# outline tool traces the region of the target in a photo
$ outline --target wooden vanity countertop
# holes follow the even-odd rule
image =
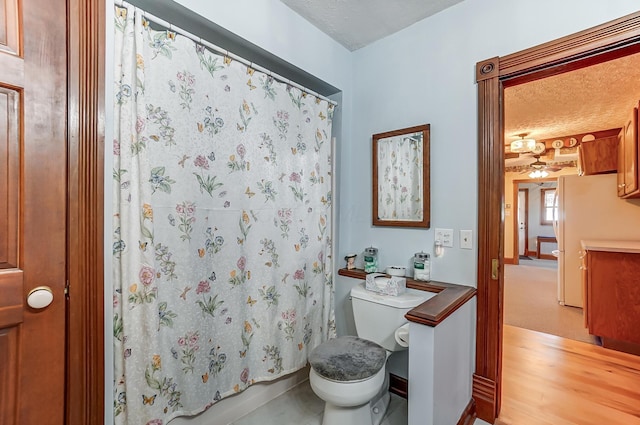
[[[606,251],[611,252],[634,253],[640,253],[640,241],[626,240],[581,240],[582,249],[590,251]]]
[[[434,281],[419,281],[406,277],[406,287],[436,293],[436,295],[427,300],[423,303],[409,311],[405,316],[406,319],[412,322],[434,327],[440,323],[474,296],[476,295],[476,288],[468,286]],[[367,274],[361,269],[350,269],[343,268],[338,270],[339,275],[361,280],[365,280]]]

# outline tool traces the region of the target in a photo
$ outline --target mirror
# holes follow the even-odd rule
[[[373,150],[372,154],[373,162],[373,226],[421,227],[430,228],[430,176],[429,172],[430,144],[430,124],[417,126],[373,135]]]

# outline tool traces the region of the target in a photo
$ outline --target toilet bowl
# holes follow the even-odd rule
[[[345,424],[356,425],[373,425],[372,411],[370,403],[382,390],[385,382],[387,351],[376,343],[353,336],[344,336],[324,342],[313,350],[309,358],[311,366],[309,378],[311,387],[315,394],[325,402],[323,425]],[[386,405],[382,410],[378,407],[377,411],[386,410]]]
[[[325,342],[316,347],[309,356],[311,367],[309,378],[312,389],[317,396],[325,401],[324,415],[322,425],[380,425],[389,403],[388,376],[385,368],[387,359],[392,352],[406,349],[406,346],[399,346],[395,339],[395,330],[406,323],[404,315],[410,310],[436,294],[427,292],[412,290],[397,296],[382,295],[366,290],[363,282],[351,290],[355,323],[358,336],[342,336]]]

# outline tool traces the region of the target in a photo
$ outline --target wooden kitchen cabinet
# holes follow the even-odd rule
[[[583,246],[585,253],[583,260],[583,286],[585,290],[585,318],[589,333],[601,337],[603,347],[640,354],[640,242],[624,241],[583,241]]]
[[[639,162],[640,149],[638,147],[638,113],[639,109],[636,107],[622,129],[618,137],[618,196],[624,198],[640,198],[640,186],[639,182],[640,178],[638,166]]]
[[[610,137],[605,137],[589,141],[583,141],[578,147],[578,175],[589,175],[609,173],[615,173],[618,169],[618,158],[617,154],[618,148],[618,137],[614,135]]]

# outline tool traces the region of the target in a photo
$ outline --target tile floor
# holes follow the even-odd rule
[[[324,405],[322,401],[313,393],[308,380],[234,422],[230,425],[286,425],[290,424],[301,425],[321,425]],[[381,425],[407,425],[408,416],[406,399],[391,394],[391,402]]]

